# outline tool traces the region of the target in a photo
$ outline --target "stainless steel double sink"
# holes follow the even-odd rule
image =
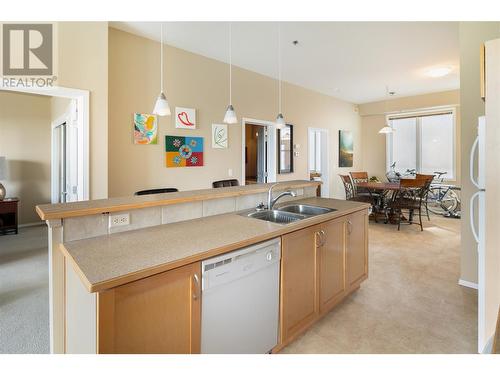
[[[315,216],[335,211],[336,209],[300,204],[291,204],[270,210],[254,210],[248,214],[248,212],[242,213],[239,215],[275,223],[282,224],[287,224]]]

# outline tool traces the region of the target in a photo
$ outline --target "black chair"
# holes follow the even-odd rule
[[[176,188],[161,188],[157,189],[151,189],[138,191],[134,193],[135,196],[148,195],[153,194],[170,193],[174,192],[178,192],[178,189]]]
[[[236,179],[227,179],[229,180],[223,180],[212,182],[213,188],[218,188],[235,186],[239,186],[239,181]]]

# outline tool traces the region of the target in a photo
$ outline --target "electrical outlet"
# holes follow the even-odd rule
[[[130,216],[129,212],[124,214],[110,215],[109,218],[109,228],[128,225],[130,224]]]
[[[228,169],[228,176],[231,177],[233,176],[233,170],[232,169]]]

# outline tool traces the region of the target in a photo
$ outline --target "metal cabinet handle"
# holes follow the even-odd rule
[[[347,222],[347,226],[348,234],[351,234],[352,232],[352,224],[351,220],[348,220]]]
[[[326,241],[326,234],[324,230],[321,230],[320,232],[322,240],[321,245],[321,246],[325,245]]]
[[[322,246],[321,239],[321,233],[319,232],[315,232],[316,242],[316,248],[320,247]]]
[[[200,284],[198,274],[195,273],[193,276],[194,283],[196,284],[195,292],[193,292],[193,300],[197,300],[199,298],[200,294]]]

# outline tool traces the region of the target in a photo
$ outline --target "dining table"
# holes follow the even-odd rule
[[[392,212],[387,212],[386,202],[386,198],[389,194],[393,194],[397,191],[400,190],[400,186],[399,182],[379,182],[370,181],[366,182],[358,182],[354,185],[358,191],[361,189],[369,192],[378,194],[374,198],[373,206],[373,210],[372,212],[375,220],[378,214],[384,214],[386,223],[390,222],[394,224],[393,216],[394,216]],[[406,220],[404,217],[401,219]]]

